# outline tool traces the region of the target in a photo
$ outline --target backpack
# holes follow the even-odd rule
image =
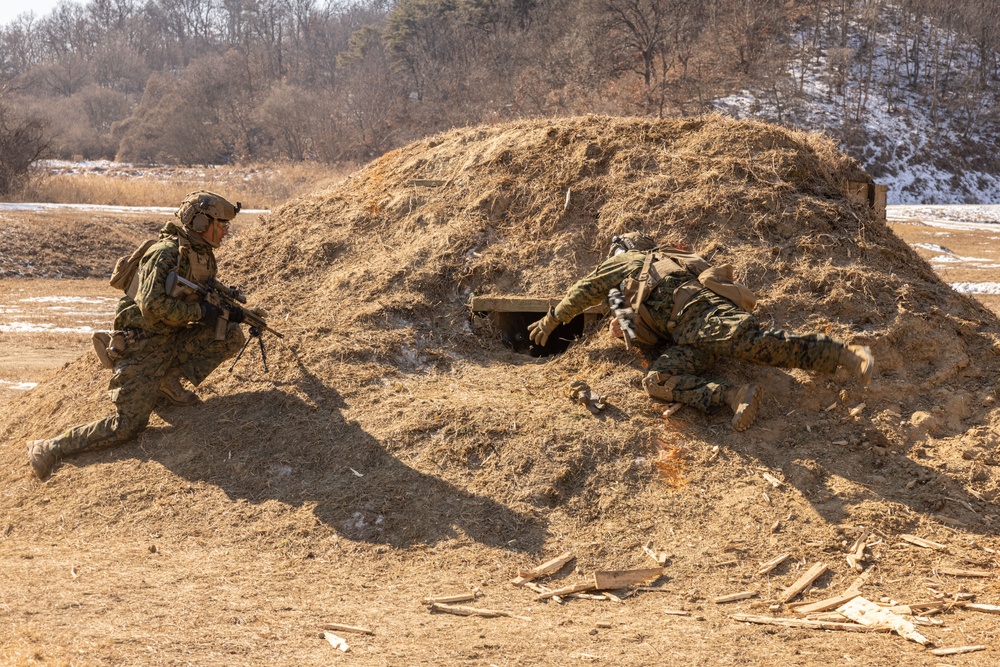
[[[140,246],[129,256],[123,256],[118,259],[113,270],[109,283],[113,288],[122,290],[130,297],[134,299],[138,288],[138,278],[137,274],[140,261],[147,251],[159,239],[152,239],[145,242]]]

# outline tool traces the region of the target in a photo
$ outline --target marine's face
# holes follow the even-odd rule
[[[213,218],[208,228],[202,235],[206,242],[214,248],[218,248],[225,237],[229,232],[230,221]]]

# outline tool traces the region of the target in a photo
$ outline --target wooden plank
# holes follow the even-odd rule
[[[790,619],[736,614],[731,616],[734,620],[750,623],[822,630],[837,630],[857,632],[889,632],[889,628],[880,628],[861,625],[854,623],[844,623],[803,619]]]
[[[985,650],[987,647],[983,645],[973,645],[971,646],[965,646],[952,648],[934,649],[929,650],[931,653],[937,656],[949,656]]]
[[[429,606],[432,611],[464,616],[475,616],[487,618],[502,617],[507,617],[531,621],[530,617],[516,615],[506,611],[478,608],[460,605],[447,605],[435,603]]]
[[[908,534],[902,534],[898,537],[909,543],[925,548],[946,552],[948,551],[948,547],[945,545]]]
[[[902,637],[925,646],[932,644],[930,640],[918,632],[914,624],[901,616],[893,613],[862,597],[857,597],[836,610],[846,617],[862,625],[876,627],[886,627],[890,628]]]
[[[595,590],[595,585],[591,582],[586,582],[568,586],[561,588],[551,590],[537,596],[535,599],[539,601],[558,596],[564,596],[570,594]]]
[[[335,623],[324,623],[324,629],[345,632],[349,632],[372,635],[376,634],[372,630],[364,627],[347,625]]]
[[[758,591],[754,590],[750,590],[716,597],[712,597],[712,601],[717,604],[722,604],[751,598],[758,595]]]
[[[464,593],[462,594],[458,594],[446,596],[439,596],[422,598],[420,602],[424,604],[445,603],[454,603],[472,601],[476,599],[476,593]]]
[[[967,577],[988,578],[993,576],[993,573],[987,571],[969,570],[947,567],[938,567],[934,570],[940,574],[962,577]]]
[[[805,590],[818,578],[827,571],[828,567],[825,563],[816,563],[812,567],[790,586],[783,591],[778,597],[778,600],[783,603],[787,603]]]
[[[526,582],[540,577],[555,573],[569,562],[576,557],[572,552],[567,551],[554,558],[531,569],[519,572],[519,577],[511,581],[516,585],[522,585]]]
[[[657,578],[665,572],[665,568],[640,568],[642,569],[607,571],[594,571],[594,588],[598,590],[604,590],[624,588],[637,584],[646,582]]]
[[[769,573],[790,557],[790,553],[784,553],[762,564],[761,565],[757,572],[758,575],[765,575]]]
[[[807,614],[834,609],[861,595],[856,591],[851,592],[846,593],[819,601],[811,603],[801,603],[789,606],[797,613],[802,614]]]

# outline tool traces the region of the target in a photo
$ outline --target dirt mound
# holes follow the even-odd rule
[[[764,124],[709,116],[682,121],[595,117],[533,121],[452,131],[389,153],[330,190],[291,202],[236,236],[221,258],[227,275],[267,309],[285,344],[269,339],[269,374],[252,348],[232,373],[218,372],[201,389],[206,402],[190,411],[165,408],[135,446],[77,457],[63,466],[45,487],[47,510],[28,480],[22,442],[104,414],[106,376],[88,355],[6,409],[2,454],[9,534],[24,525],[54,539],[63,529],[60,513],[73,512],[77,537],[155,532],[159,539],[225,540],[323,558],[388,547],[413,551],[440,544],[472,545],[481,560],[511,564],[566,546],[587,547],[579,569],[636,565],[637,546],[651,539],[674,550],[671,572],[693,601],[753,577],[758,563],[783,550],[805,561],[831,558],[865,528],[889,541],[900,532],[962,536],[954,558],[978,562],[978,540],[991,539],[998,488],[995,397],[1000,343],[995,316],[949,288],[867,208],[846,199],[845,181],[871,180],[826,139]],[[468,312],[471,295],[559,296],[603,257],[611,234],[637,229],[736,266],[738,276],[762,296],[758,315],[779,327],[824,333],[872,346],[878,365],[870,389],[846,379],[743,366],[717,369],[731,379],[755,378],[768,390],[760,423],[743,435],[732,432],[725,414],[705,416],[685,409],[666,421],[638,385],[648,358],[625,350],[604,331],[594,330],[563,355],[543,361],[515,354]],[[608,397],[609,409],[596,418],[568,399],[568,384],[577,377]],[[898,596],[923,590],[917,578],[900,584],[898,564],[884,560],[880,571]],[[725,582],[711,565],[735,549],[742,555]],[[772,489],[761,470],[784,482]],[[919,554],[906,567],[931,562]]]

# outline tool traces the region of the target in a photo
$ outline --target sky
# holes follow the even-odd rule
[[[82,5],[87,3],[82,0],[0,0],[0,25],[6,25],[13,21],[18,15],[32,10],[36,16],[40,18],[49,14],[60,1],[65,2],[69,2]]]

